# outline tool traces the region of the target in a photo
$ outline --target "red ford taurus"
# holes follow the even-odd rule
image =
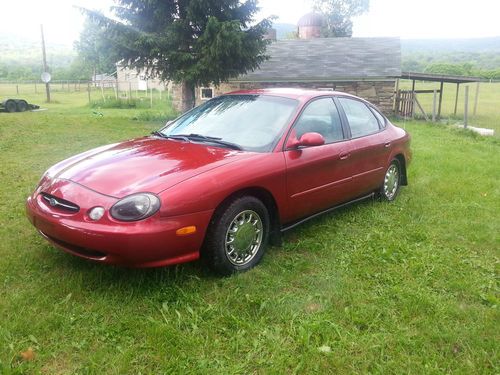
[[[411,158],[409,135],[403,130],[393,125],[371,104],[359,98],[339,92],[281,89],[240,91],[215,98],[188,112],[150,136],[101,147],[67,159],[50,168],[43,176],[37,188],[27,201],[27,214],[31,222],[42,235],[54,245],[74,255],[99,262],[139,267],[165,266],[195,260],[202,256],[215,271],[226,274],[251,268],[260,261],[269,241],[280,242],[280,233],[310,218],[350,202],[357,201],[377,194],[389,202],[395,198],[401,185],[407,185],[406,170]]]

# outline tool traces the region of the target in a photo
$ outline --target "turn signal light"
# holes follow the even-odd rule
[[[196,226],[189,226],[178,229],[176,232],[176,235],[181,236],[185,236],[190,235],[196,233]]]

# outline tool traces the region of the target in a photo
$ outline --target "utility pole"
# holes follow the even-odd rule
[[[46,52],[44,36],[43,25],[42,24],[40,25],[41,33],[42,46],[43,60],[43,66],[44,72],[47,72],[48,74],[48,68],[46,58]],[[46,89],[46,93],[47,101],[49,104],[50,100],[50,91],[49,82],[47,82],[45,83]]]

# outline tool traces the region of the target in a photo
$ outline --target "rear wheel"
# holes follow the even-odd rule
[[[400,162],[396,159],[394,159],[389,166],[384,176],[384,180],[382,185],[380,189],[380,195],[384,200],[389,201],[393,201],[396,197],[399,191],[401,183],[401,171]]]
[[[247,270],[258,264],[264,254],[268,242],[270,223],[268,211],[264,204],[257,198],[250,196],[242,196],[229,202],[218,210],[211,221],[203,249],[203,256],[211,268],[219,274],[226,275]]]
[[[28,110],[28,103],[24,100],[21,100],[17,101],[17,111],[19,112],[23,112]]]

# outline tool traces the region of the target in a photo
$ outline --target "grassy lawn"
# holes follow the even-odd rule
[[[161,124],[147,119],[173,115],[158,104],[156,109],[93,109],[86,106],[86,94],[60,94],[44,113],[0,114],[0,261],[0,373],[87,374],[182,374],[385,373],[482,373],[499,374],[499,314],[498,263],[500,244],[500,143],[497,137],[487,139],[447,127],[413,122],[401,123],[413,136],[414,161],[409,170],[409,184],[394,203],[365,202],[317,219],[286,234],[283,248],[271,248],[261,265],[247,273],[227,278],[217,278],[207,273],[199,263],[159,269],[135,270],[98,265],[70,256],[51,247],[37,234],[24,216],[24,202],[45,169],[55,162],[92,147],[145,134]],[[494,107],[492,116],[498,116],[498,109]]]

